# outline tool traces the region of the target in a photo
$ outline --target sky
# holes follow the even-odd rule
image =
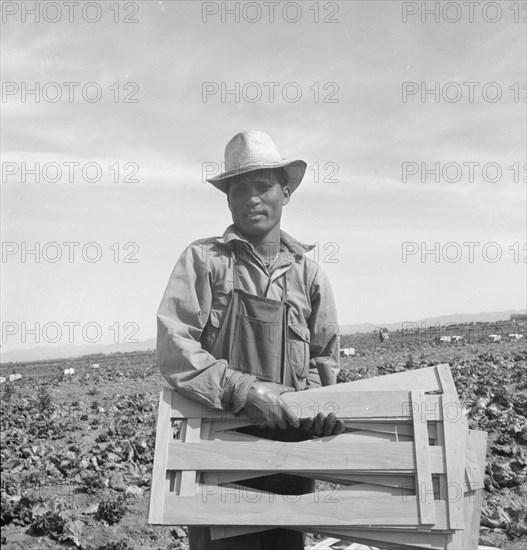
[[[2,352],[42,345],[111,343],[155,337],[155,314],[172,269],[183,249],[197,238],[221,234],[231,222],[225,196],[205,181],[204,170],[219,170],[226,144],[237,132],[255,128],[270,134],[283,157],[307,161],[306,177],[284,210],[282,228],[302,242],[318,244],[311,258],[321,263],[332,283],[341,324],[407,322],[438,315],[526,308],[526,212],[527,34],[518,2],[476,3],[472,14],[461,1],[433,14],[424,14],[422,2],[348,0],[341,2],[288,2],[277,7],[272,21],[269,2],[140,1],[119,3],[100,1],[71,13],[62,2],[40,2],[38,16],[31,12],[35,2],[3,2],[1,71],[2,225]]]

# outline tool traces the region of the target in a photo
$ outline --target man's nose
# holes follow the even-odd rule
[[[247,197],[246,199],[246,203],[250,205],[254,205],[258,203],[259,201],[260,200],[258,195],[254,193],[250,193]]]

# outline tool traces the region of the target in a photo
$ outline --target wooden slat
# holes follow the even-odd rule
[[[439,488],[439,499],[444,501],[446,499],[448,490],[447,489],[447,479],[446,474],[438,476],[439,485],[438,490]],[[442,423],[438,426],[437,437],[437,444],[444,448],[444,427]],[[446,473],[446,459],[444,465]]]
[[[413,419],[409,418],[406,424],[400,422],[398,423],[393,421],[381,423],[375,422],[359,422],[351,420],[345,420],[346,429],[364,430],[373,431],[381,433],[394,434],[409,436],[413,436],[413,428],[412,421]]]
[[[345,423],[346,429],[351,430],[364,430],[400,436],[413,437],[413,423],[409,419],[405,423],[393,421],[381,423],[371,421],[365,422],[358,422],[351,420],[346,420]],[[437,426],[438,422],[428,421],[428,429],[429,439],[435,441],[437,438]]]
[[[195,494],[196,484],[196,469],[190,470],[178,472],[176,478],[176,490],[177,494],[191,496]],[[196,443],[200,441],[201,423],[201,419],[195,418],[190,418],[185,421],[184,433],[182,435],[182,440],[186,443]]]
[[[465,527],[463,537],[462,548],[476,548],[479,539],[480,517],[483,499],[483,480],[481,480],[480,486],[471,493],[465,494],[464,503],[465,506],[464,511]],[[475,453],[475,458],[479,467],[483,472],[485,466],[487,435],[484,431],[469,430],[468,437],[470,440]]]
[[[467,442],[466,437],[462,435],[467,432],[466,421],[456,394],[443,395],[443,408],[445,412],[445,421],[438,433],[438,443],[445,447],[445,459],[447,455],[447,448],[452,451],[448,456],[446,476],[439,476],[439,482],[440,498],[447,501],[451,528],[456,530],[451,537],[447,546],[448,550],[462,549],[464,519],[463,514],[463,495],[471,488],[473,480],[465,486],[465,480],[469,475],[469,469],[471,465],[464,456],[465,446]],[[450,372],[443,376],[443,385],[447,390],[454,387]]]
[[[340,484],[353,483],[366,483],[383,487],[399,487],[405,489],[407,494],[415,492],[415,476],[411,475],[359,474],[337,473],[333,474],[320,471],[303,471],[301,476]],[[204,483],[215,484],[224,484],[246,480],[264,476],[269,474],[262,472],[205,472],[202,474]]]
[[[321,541],[313,546],[310,547],[310,550],[325,550],[329,548],[334,544],[339,542],[339,539],[330,538],[323,541]]]
[[[431,465],[430,458],[430,449],[428,439],[428,428],[426,420],[423,414],[423,409],[426,405],[425,395],[423,391],[417,390],[411,391],[413,409],[414,429],[414,439],[415,457],[417,473],[417,492],[421,524],[430,526],[435,524],[434,500]]]
[[[152,474],[152,479],[150,495],[148,523],[158,523],[162,522],[165,490],[165,483],[167,475],[167,460],[169,437],[171,433],[171,408],[172,390],[164,387],[160,394],[156,432],[155,451]]]
[[[440,389],[443,394],[448,394],[455,397],[457,401],[457,391],[452,375],[451,371],[448,364],[440,364],[435,367],[437,371],[437,375],[439,379]]]
[[[360,495],[369,497],[373,495],[381,495],[401,496],[404,490],[396,487],[378,487],[371,484],[363,483],[358,483],[347,486],[336,487],[330,491],[326,490],[324,500],[320,497],[321,491],[315,491],[312,495],[314,502],[337,502],[341,496]],[[239,489],[244,494],[254,495],[253,499],[258,497],[259,490],[234,483],[228,483],[222,488],[233,489]],[[274,494],[267,491],[265,493],[271,495],[271,503],[280,497],[293,502],[297,499],[298,495],[283,495],[278,493]],[[210,486],[206,486],[204,492],[213,490]],[[221,492],[221,487],[216,488]]]
[[[395,550],[406,548],[413,550],[416,548],[420,548],[432,550],[442,550],[446,547],[446,543],[448,535],[440,533],[428,533],[420,531],[410,532],[406,531],[402,532],[389,532],[373,529],[364,530],[350,529],[335,529],[323,530],[317,529],[312,531],[325,536],[338,536],[340,540],[357,542],[361,544],[371,545],[380,548],[387,548]],[[465,550],[476,550],[477,546],[473,548],[468,548]]]
[[[376,526],[375,529],[382,530],[389,532],[418,532],[427,533],[431,532],[434,533],[451,534],[456,532],[448,527],[448,513],[446,501],[435,501],[436,511],[440,510],[441,517],[443,517],[443,512],[445,521],[443,526],[440,528],[438,524],[429,529],[423,529],[420,525],[410,526]],[[351,526],[350,528],[361,530],[369,530],[369,526]]]
[[[182,497],[172,494],[166,496],[164,516],[162,523],[166,525],[180,524],[187,525],[223,525],[236,521],[236,525],[263,525],[284,526],[295,525],[309,528],[313,525],[349,526],[358,525],[416,525],[418,521],[418,509],[415,497],[408,497],[405,502],[401,502],[401,498],[367,492],[350,495],[342,495],[324,491],[312,494],[292,496],[288,495],[279,495],[244,489],[210,487],[204,486],[203,493],[190,497]],[[446,511],[440,502],[436,508],[437,527],[446,528]]]
[[[440,366],[448,369],[448,365],[442,364],[435,366],[386,375],[339,384],[335,386],[327,386],[313,389],[308,391],[319,393],[331,393],[335,391],[352,392],[391,390],[401,390],[422,389],[427,392],[436,391],[441,391],[442,388],[438,372]]]
[[[326,413],[334,412],[338,418],[344,419],[348,418],[358,422],[362,419],[370,419],[377,422],[381,419],[386,419],[390,421],[413,421],[412,406],[409,391],[365,391],[358,394],[356,392],[351,399],[348,394],[338,391],[313,399],[312,391],[282,394],[283,399],[293,408],[297,410],[299,417],[311,417],[320,412]],[[438,395],[425,395],[426,405],[423,409],[423,416],[430,421],[442,421],[442,411]],[[333,387],[338,390],[339,385]]]
[[[355,394],[351,400],[347,394],[338,391],[330,394],[317,396],[315,401],[312,390],[304,392],[290,392],[281,395],[291,409],[295,411],[298,417],[305,418],[313,417],[320,412],[327,414],[333,412],[341,419],[350,418],[356,420],[366,419],[377,420],[412,420],[412,415],[409,391],[379,392],[363,392]],[[217,420],[233,422],[238,418],[243,422],[247,421],[247,417],[205,407],[174,392],[172,402],[173,418],[202,418],[206,420]],[[426,395],[426,419],[432,421],[442,420],[442,412],[439,403],[439,395]]]
[[[450,550],[454,549],[459,550],[463,549],[466,511],[465,500],[465,490],[460,491],[456,491],[453,499],[451,494],[449,505],[452,506],[452,500],[454,500],[454,504],[458,506],[460,510],[458,513],[462,518],[463,527],[455,531],[452,536],[452,541],[448,548]],[[459,459],[462,465],[465,463],[465,452],[468,436],[468,431],[463,414],[459,422],[459,436],[460,454]],[[461,468],[461,472],[463,487],[465,489],[465,485],[466,469]],[[448,458],[447,461],[447,478],[449,474],[448,469]]]
[[[466,466],[465,471],[465,476],[466,482],[470,490],[475,490],[482,486],[483,480],[483,476],[480,468],[478,463],[477,463],[474,449],[472,447],[472,442],[470,438],[466,441],[470,443],[470,447],[468,444],[465,453],[465,462]]]
[[[327,480],[335,483],[346,482],[367,483],[384,487],[398,487],[403,488],[406,492],[406,494],[415,492],[415,476],[411,475],[362,474],[337,474],[334,476],[324,476]],[[321,479],[320,474],[316,479]],[[317,475],[317,473],[313,473],[313,477]]]
[[[210,437],[211,432],[212,434],[212,421],[202,421],[201,423],[201,427],[200,438],[203,440],[208,440]]]
[[[236,470],[273,472],[314,470],[341,471],[347,473],[366,472],[390,472],[411,473],[415,472],[414,444],[410,443],[356,443],[343,440],[338,436],[331,441],[310,440],[296,443],[286,443],[268,440],[262,440],[258,442],[214,441],[203,441],[198,444],[174,442],[169,443],[167,466],[168,470],[232,471]],[[430,447],[430,456],[433,473],[444,473],[443,458],[443,447]]]
[[[456,396],[452,396],[452,394],[444,394],[442,397],[442,407],[445,412],[444,431],[444,444],[447,475],[447,493],[446,498],[448,505],[448,511],[450,526],[451,529],[463,529],[464,525],[463,511],[464,479],[465,474],[464,461],[464,452],[462,442],[462,432],[465,428],[462,412],[459,408],[459,403]]]
[[[393,442],[413,442],[413,437],[407,436],[398,436],[395,434],[376,432],[371,432],[364,430],[359,430],[351,432],[347,431],[339,435],[339,441],[353,442],[355,443],[368,442],[372,443]],[[264,440],[255,436],[234,431],[230,430],[223,432],[212,432],[210,439],[212,441],[236,441],[240,442],[244,441],[259,444],[265,444],[265,441],[271,440]],[[332,441],[336,436],[317,437],[316,441]]]
[[[413,436],[409,435],[400,435],[396,433],[384,433],[375,431],[363,430],[356,430],[354,431],[346,432],[348,436],[353,437],[354,441],[358,442],[377,441],[406,442],[413,442]]]
[[[357,493],[362,493],[366,491],[378,494],[388,494],[394,496],[399,496],[403,501],[409,494],[407,488],[388,486],[381,486],[376,484],[364,483],[360,482],[345,487],[341,487],[338,491],[345,491],[350,494]],[[414,494],[409,496],[415,496]]]
[[[209,529],[211,540],[215,540],[232,536],[237,536],[250,533],[255,531],[254,526],[234,527],[224,524],[225,525],[209,526]],[[214,472],[203,473],[203,485],[219,485],[218,473]],[[270,528],[266,527],[263,529],[266,530]],[[236,533],[236,529],[240,530]]]

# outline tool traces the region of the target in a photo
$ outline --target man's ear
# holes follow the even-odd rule
[[[287,185],[282,187],[283,195],[284,195],[283,204],[284,206],[287,205],[290,199],[291,194],[291,190],[289,186]]]

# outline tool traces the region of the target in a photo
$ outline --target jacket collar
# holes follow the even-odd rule
[[[310,251],[315,248],[315,245],[307,245],[295,239],[284,231],[280,230],[280,242],[293,256],[297,260],[301,258],[302,254]],[[219,242],[227,246],[231,245],[234,246],[238,243],[244,243],[252,246],[250,242],[245,237],[241,236],[234,225],[234,223],[227,228],[222,236],[217,238]]]

